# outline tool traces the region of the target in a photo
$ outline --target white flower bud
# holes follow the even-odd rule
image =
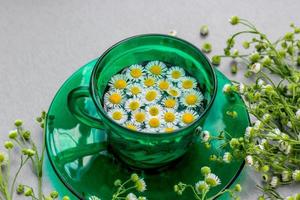
[[[246,160],[245,158],[247,164],[250,166],[254,165],[253,164],[253,157],[250,155],[246,156]]]
[[[270,184],[273,188],[277,187],[279,182],[279,178],[275,176],[273,177],[272,178]]]
[[[251,71],[254,73],[257,73],[261,71],[261,67],[262,68],[260,63],[253,63],[255,64],[251,65],[250,70]]]
[[[231,92],[232,88],[231,90],[231,84],[225,84],[223,88],[223,92],[226,93],[227,93]]]

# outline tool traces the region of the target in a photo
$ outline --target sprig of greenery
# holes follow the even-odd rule
[[[256,28],[252,23],[247,20],[235,16],[230,19],[231,25],[241,25],[245,29],[234,34],[228,38],[226,47],[224,50],[224,55],[219,55],[213,56],[212,61],[214,65],[219,65],[222,58],[231,58],[241,66],[246,66],[246,70],[245,77],[256,80],[251,84],[236,83],[224,85],[223,92],[230,98],[234,97],[233,93],[239,93],[245,100],[248,111],[256,120],[246,130],[244,138],[233,138],[227,143],[230,147],[234,157],[241,156],[245,159],[247,164],[253,167],[262,174],[262,179],[265,183],[264,187],[258,186],[263,193],[258,199],[263,199],[266,197],[274,199],[284,199],[276,191],[276,187],[300,181],[300,76],[300,72],[298,66],[300,66],[300,28],[291,23],[292,31],[288,32],[277,40],[273,42],[263,33]],[[246,34],[252,36],[252,40],[241,42],[244,49],[242,54],[238,53],[241,51],[234,49],[238,37]],[[293,199],[299,198],[299,194],[288,198]]]
[[[181,196],[186,189],[191,189],[194,195],[194,198],[198,200],[211,200],[215,198],[216,197],[207,197],[207,195],[210,189],[217,186],[222,183],[218,176],[212,173],[210,168],[206,166],[205,166],[201,168],[201,173],[204,178],[203,180],[199,180],[198,182],[193,185],[180,182],[178,184],[174,185],[174,190],[177,194]],[[237,194],[236,193],[241,191],[242,189],[241,185],[237,183],[233,189],[226,189],[222,191],[219,192],[216,196],[217,196],[221,195],[225,193],[229,193],[231,198],[237,200],[241,199],[237,196]]]
[[[143,178],[140,178],[137,174],[133,173],[129,179],[123,182],[119,179],[115,180],[114,184],[117,188],[116,192],[113,194],[112,199],[113,200],[123,200],[121,199],[130,200],[146,200],[146,197],[142,196],[137,197],[133,192],[131,192],[129,191],[135,190],[138,192],[144,192],[146,189],[146,183]],[[132,183],[131,184],[131,185],[128,184]]]

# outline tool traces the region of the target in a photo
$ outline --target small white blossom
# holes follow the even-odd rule
[[[246,160],[245,158],[247,164],[250,166],[254,165],[253,164],[253,157],[250,155],[246,156]]]
[[[230,163],[232,160],[232,156],[230,152],[225,152],[223,156],[223,161],[226,163]]]
[[[257,120],[254,125],[255,130],[256,129],[258,129],[262,128],[263,125],[261,121],[259,120]]]
[[[221,182],[218,176],[212,173],[209,173],[205,178],[205,182],[210,186],[214,187],[221,184]]]
[[[245,137],[248,138],[252,137],[254,133],[254,128],[252,127],[247,127],[245,133]]]
[[[140,192],[144,192],[146,189],[146,184],[144,180],[145,179],[140,179],[135,182],[136,189]]]
[[[244,94],[245,90],[245,85],[241,83],[238,85],[239,93]]]
[[[226,93],[232,92],[231,91],[231,84],[225,84],[223,87],[223,92]]]
[[[209,190],[209,186],[206,182],[202,181],[200,181],[195,184],[195,188],[198,194],[200,194],[204,192],[204,191],[208,191]]]
[[[289,122],[288,120],[287,127],[292,128],[292,124],[290,120]]]
[[[176,36],[177,35],[177,31],[175,30],[171,30],[169,33],[170,36]]]
[[[271,180],[270,185],[274,188],[278,186],[279,182],[279,178],[275,176],[273,176]]]
[[[210,136],[210,132],[206,130],[204,131],[202,131],[202,140],[203,142],[207,142],[209,140]]]
[[[292,175],[292,177],[294,181],[298,181],[299,183],[300,179],[300,170],[295,170]]]
[[[138,200],[137,196],[135,194],[131,193],[130,193],[126,196],[125,200]]]
[[[261,71],[261,67],[262,68],[260,63],[253,63],[255,64],[251,65],[250,70],[251,71],[255,73],[257,73]]]
[[[265,81],[261,79],[259,79],[257,83],[260,87],[261,86],[265,85]]]

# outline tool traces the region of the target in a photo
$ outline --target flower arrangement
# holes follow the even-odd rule
[[[104,107],[110,118],[127,128],[133,130],[153,133],[172,132],[179,128],[184,127],[190,124],[198,118],[203,109],[203,96],[199,88],[196,79],[192,77],[180,66],[170,66],[160,61],[150,61],[144,65],[134,64],[125,69],[111,78],[109,82],[109,86],[104,96]]]

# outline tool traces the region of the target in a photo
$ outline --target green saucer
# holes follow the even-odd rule
[[[108,152],[103,150],[102,142],[106,140],[106,134],[101,130],[90,128],[76,120],[69,111],[67,105],[67,95],[73,89],[79,86],[88,86],[91,71],[96,61],[94,60],[81,68],[76,72],[65,82],[56,95],[49,109],[46,127],[46,143],[49,160],[56,174],[65,186],[80,199],[88,199],[93,195],[98,197],[102,200],[110,200],[115,190],[113,184],[116,179],[127,180],[133,171],[115,158]],[[142,194],[151,200],[163,199],[167,200],[176,199],[189,200],[193,199],[193,195],[191,191],[187,191],[181,196],[177,196],[173,190],[173,185],[180,181],[186,183],[193,184],[202,178],[200,172],[200,168],[205,165],[211,167],[212,171],[221,178],[222,184],[210,191],[207,196],[212,197],[222,190],[230,186],[239,174],[244,165],[243,161],[235,161],[229,164],[208,161],[211,154],[222,155],[225,150],[218,148],[222,142],[213,142],[211,148],[207,149],[200,142],[200,137],[198,142],[193,146],[188,153],[174,163],[169,168],[153,171],[134,171],[143,176],[147,184],[147,190]],[[217,71],[218,86],[218,90],[216,98],[203,127],[204,130],[208,130],[212,135],[216,135],[221,131],[225,130],[234,137],[242,137],[246,127],[249,125],[249,117],[243,102],[237,95],[235,101],[230,101],[222,94],[222,89],[225,83],[231,83],[221,72]],[[92,102],[86,99],[86,107],[93,115],[96,112]],[[238,113],[238,117],[234,119],[227,115],[225,111],[231,111],[234,110]]]

